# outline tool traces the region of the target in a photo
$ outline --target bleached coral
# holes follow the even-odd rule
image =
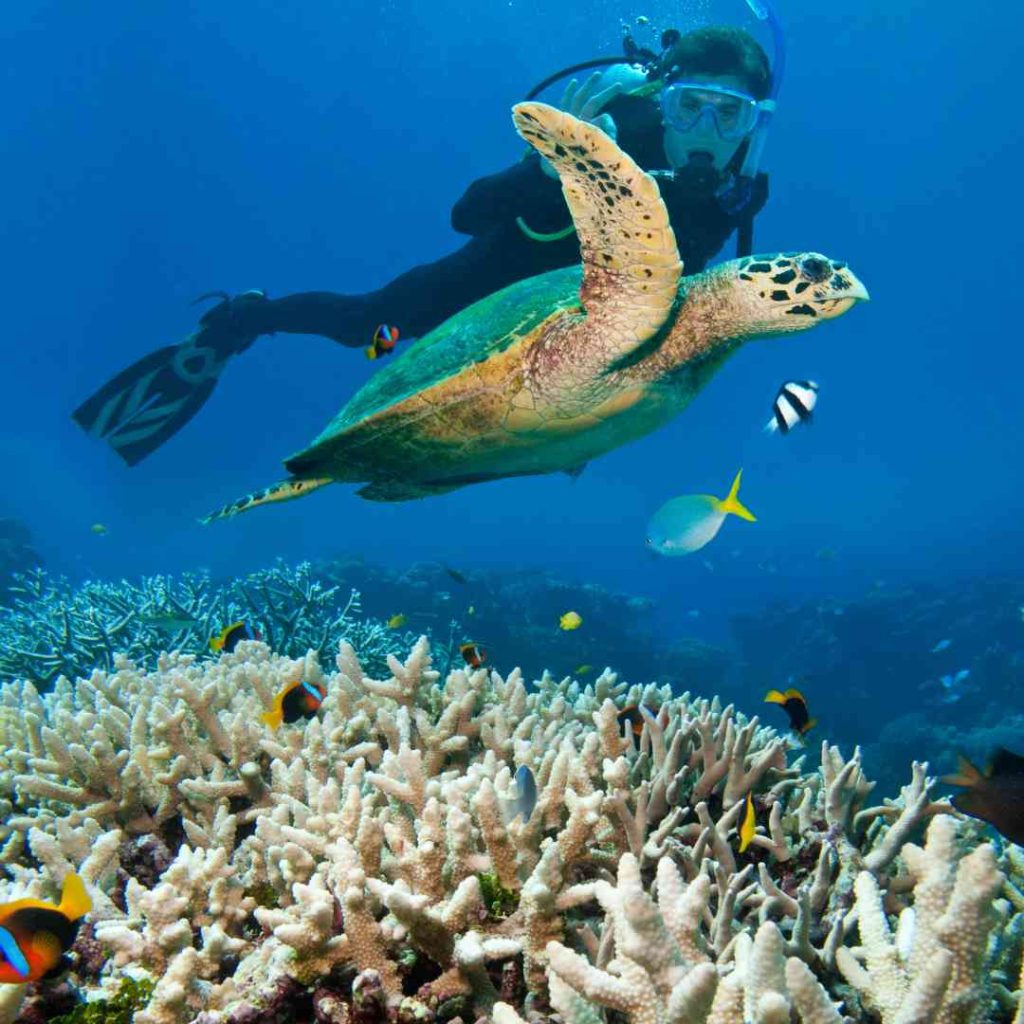
[[[883,1024],[911,1019],[940,1024],[965,1024],[986,1020],[992,998],[986,971],[990,944],[998,917],[994,901],[1004,882],[993,848],[985,843],[960,859],[957,849],[955,825],[950,817],[940,815],[932,820],[924,849],[908,843],[901,852],[914,883],[914,903],[900,916],[900,928],[893,936],[877,883],[871,873],[863,872],[856,881],[856,907],[862,946],[860,956],[845,947],[838,950],[838,963],[845,977],[861,994],[867,1004],[881,1015]]]
[[[823,743],[817,771],[789,761],[786,740],[731,707],[654,687],[626,686],[608,671],[588,686],[545,676],[531,689],[518,672],[458,669],[441,681],[422,638],[404,660],[389,656],[387,678],[368,676],[354,648],[341,643],[334,673],[323,672],[314,654],[289,660],[254,642],[212,662],[165,655],[155,673],[141,673],[128,664],[42,695],[24,683],[0,692],[0,799],[10,802],[2,857],[10,880],[5,895],[46,893],[72,869],[95,891],[93,928],[109,959],[103,978],[79,975],[86,988],[109,990],[124,971],[157,981],[139,1024],[252,1021],[284,991],[311,993],[341,1019],[361,1000],[378,1009],[413,995],[426,1015],[450,998],[463,1000],[464,1012],[506,1020],[529,1004],[535,1018],[553,1008],[567,1024],[598,1021],[605,1006],[641,1024],[680,1022],[837,1024],[838,967],[888,1023],[935,973],[962,1016],[935,1017],[942,1024],[979,1021],[994,995],[1012,1001],[1017,988],[987,986],[984,971],[1011,918],[984,905],[1004,883],[986,845],[959,861],[964,882],[955,881],[953,821],[935,817],[923,852],[905,840],[935,813],[926,767],[918,764],[900,799],[871,808],[860,760]],[[259,720],[278,690],[304,678],[327,690],[319,715],[269,732]],[[910,960],[890,936],[889,912],[916,913]],[[523,764],[536,776],[537,805],[518,813],[513,774]],[[736,832],[749,794],[756,810],[757,833],[749,850],[740,854]],[[651,708],[639,737],[620,727],[618,712],[631,703]]]

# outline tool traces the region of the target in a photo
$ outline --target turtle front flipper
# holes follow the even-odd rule
[[[293,478],[253,492],[203,517],[199,521],[205,525],[216,520],[235,516],[252,508],[267,504],[291,500],[304,496],[334,481],[331,476],[307,479]]]
[[[571,350],[575,369],[598,373],[638,354],[638,350],[656,338],[672,314],[683,269],[670,220],[656,183],[600,129],[542,103],[520,103],[513,108],[515,128],[558,172],[580,243],[583,271],[580,298],[587,317],[562,336]],[[559,339],[553,337],[551,344],[559,346]]]

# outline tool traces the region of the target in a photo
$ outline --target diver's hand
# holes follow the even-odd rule
[[[617,127],[610,114],[602,113],[603,109],[617,96],[623,92],[623,83],[619,80],[602,89],[598,88],[604,72],[596,71],[581,86],[575,78],[570,81],[563,95],[560,105],[562,109],[583,121],[593,124],[609,135],[612,139],[617,139]]]
[[[616,81],[604,88],[598,88],[605,72],[596,71],[581,85],[575,77],[568,84],[560,102],[560,108],[579,119],[592,124],[613,139],[617,140],[617,126],[611,114],[601,112],[612,100],[623,92],[624,82]],[[558,174],[549,161],[541,159],[542,170],[550,177],[557,179]]]

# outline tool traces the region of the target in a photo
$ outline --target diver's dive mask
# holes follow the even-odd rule
[[[661,95],[661,106],[665,125],[678,132],[704,134],[714,130],[722,141],[741,141],[755,128],[760,114],[760,104],[755,98],[743,92],[712,83],[676,82],[664,89]]]

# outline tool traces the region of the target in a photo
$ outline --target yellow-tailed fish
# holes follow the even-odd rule
[[[746,798],[746,806],[743,820],[740,826],[739,833],[740,840],[739,851],[741,853],[745,852],[750,845],[756,833],[756,824],[754,807],[751,794],[749,791]]]
[[[741,469],[736,475],[728,495],[723,499],[704,494],[683,496],[672,499],[661,506],[651,519],[647,527],[646,546],[656,553],[667,556],[680,556],[700,550],[717,535],[727,515],[732,514],[752,522],[757,518],[739,501],[738,494],[742,473]]]

